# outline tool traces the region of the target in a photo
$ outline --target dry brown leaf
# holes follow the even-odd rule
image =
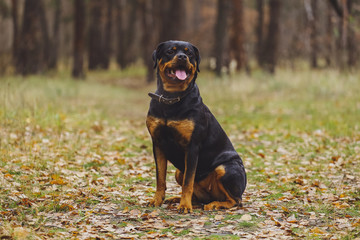
[[[140,217],[141,215],[141,211],[137,209],[134,209],[129,212],[131,216],[136,217]]]

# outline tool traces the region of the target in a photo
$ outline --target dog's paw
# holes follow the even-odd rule
[[[236,202],[234,201],[226,201],[222,202],[218,201],[215,201],[205,205],[204,208],[205,211],[217,210],[224,209],[228,209],[236,205]]]
[[[219,210],[225,208],[221,203],[222,202],[213,201],[215,202],[212,202],[208,204],[204,205],[204,210],[206,211]]]
[[[214,210],[214,209],[216,206],[214,204],[210,203],[205,205],[204,206],[204,210],[206,211],[210,211]]]
[[[180,203],[181,199],[181,197],[171,197],[167,199],[163,202],[166,204],[169,204]]]
[[[178,209],[178,213],[192,213],[193,211],[192,212],[192,207],[190,206],[183,206],[179,205]]]
[[[161,206],[163,202],[163,198],[155,196],[152,200],[151,199],[147,205],[150,207],[157,207]]]
[[[178,210],[179,213],[192,213],[192,206],[191,201],[185,201],[181,200],[177,210]]]

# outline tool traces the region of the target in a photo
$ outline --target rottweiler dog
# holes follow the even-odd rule
[[[163,203],[165,196],[166,184],[167,162],[169,161],[177,168],[175,176],[177,183],[182,186],[182,197],[173,197],[166,201],[173,203],[179,202],[178,212],[183,213],[192,212],[192,201],[204,204],[204,210],[230,208],[241,203],[242,195],[246,187],[247,180],[243,163],[226,134],[214,116],[203,102],[197,85],[195,81],[199,72],[200,56],[198,48],[188,42],[178,41],[166,41],[158,45],[152,56],[154,61],[154,68],[157,68],[157,89],[155,93],[149,93],[151,100],[146,122],[147,127],[153,141],[153,150],[156,166],[156,192],[154,198],[149,202],[149,206],[159,206]]]

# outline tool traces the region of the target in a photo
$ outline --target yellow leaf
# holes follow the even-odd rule
[[[289,213],[289,209],[283,206],[281,207],[284,212]]]
[[[352,226],[355,227],[360,227],[360,219],[359,219],[353,223]]]
[[[51,178],[54,180],[50,181],[50,184],[64,185],[68,184],[64,181],[64,179],[58,175],[54,174],[55,175],[51,175]]]
[[[12,178],[12,175],[8,173],[7,173],[3,176],[6,178]]]
[[[325,232],[319,228],[318,227],[314,227],[316,228],[311,229],[311,232],[317,234],[325,234]]]
[[[74,207],[71,205],[67,204],[63,204],[60,206],[60,210],[63,211],[70,211],[74,210]]]
[[[26,239],[29,234],[29,229],[21,227],[16,227],[15,229],[14,227],[13,235],[15,239]]]
[[[118,158],[120,159],[116,159],[118,163],[118,164],[123,165],[125,164],[125,159],[123,158]]]

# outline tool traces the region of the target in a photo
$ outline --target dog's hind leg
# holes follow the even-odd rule
[[[233,162],[218,166],[215,170],[216,176],[215,178],[217,180],[211,184],[213,184],[211,192],[212,198],[215,200],[204,206],[204,210],[223,209],[223,208],[227,209],[240,204],[241,202],[242,193],[244,192],[246,184],[246,180],[244,168],[236,162]]]

